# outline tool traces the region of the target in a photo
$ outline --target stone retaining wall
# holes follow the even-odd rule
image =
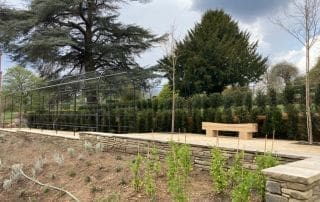
[[[137,154],[138,152],[143,155],[147,153],[150,148],[154,147],[158,149],[161,158],[164,158],[166,154],[169,150],[169,145],[167,141],[157,141],[145,139],[138,139],[124,136],[124,135],[103,134],[88,132],[83,132],[79,134],[81,142],[89,141],[93,144],[102,143],[105,151],[109,150],[121,152],[131,154]],[[209,166],[211,161],[211,151],[212,147],[200,145],[190,144],[191,147],[194,166],[205,170],[209,170]],[[245,163],[244,163],[247,168],[254,169],[256,168],[255,163],[255,156],[263,153],[259,152],[245,151]],[[238,151],[235,149],[221,148],[225,156],[228,160],[227,166],[230,166],[233,161],[234,154]],[[292,156],[281,155],[280,158],[281,164],[296,161],[301,159],[300,157]]]
[[[299,161],[266,169],[263,171],[266,176],[268,176],[268,180],[266,186],[266,202],[297,202],[301,201],[306,202],[320,202],[320,159],[314,158],[310,158],[303,160]]]
[[[286,155],[279,155],[281,165],[263,170],[264,173],[268,178],[266,186],[266,201],[269,202],[320,202],[320,158],[315,158],[303,159],[302,157]],[[146,154],[150,148],[154,147],[158,149],[161,158],[165,158],[166,155],[170,148],[167,141],[163,141],[133,138],[123,135],[88,132],[83,132],[79,134],[79,139],[75,138],[69,138],[58,136],[39,134],[26,131],[11,132],[9,131],[1,131],[1,134],[12,135],[16,135],[21,137],[31,139],[40,142],[47,142],[54,143],[58,145],[69,145],[76,148],[84,147],[85,140],[93,144],[102,143],[104,151],[115,151],[130,154]],[[194,166],[208,171],[211,160],[211,147],[202,145],[190,144],[191,147]],[[245,166],[251,169],[255,169],[255,156],[262,152],[245,151]],[[232,163],[234,154],[238,151],[235,149],[221,148],[225,156],[228,160],[228,166]]]

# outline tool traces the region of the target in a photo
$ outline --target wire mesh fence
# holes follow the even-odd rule
[[[49,81],[46,85],[26,92],[19,93],[3,94],[1,98],[1,123],[2,127],[25,127],[43,129],[77,131],[93,131],[118,133],[141,132],[171,132],[171,121],[172,93],[159,92],[165,88],[161,83],[147,75],[139,74],[135,72],[115,72],[107,74],[90,73]],[[176,96],[175,125],[175,131],[198,133],[203,133],[201,126],[202,121],[229,123],[258,123],[259,131],[255,136],[262,137],[269,135],[276,131],[276,138],[306,140],[305,88],[303,83],[289,85],[275,88],[270,85],[264,85],[248,87],[227,88],[221,93],[191,95],[187,97]],[[319,114],[320,104],[320,90],[318,84],[313,84],[311,90],[313,130],[315,140],[320,140],[320,118]]]

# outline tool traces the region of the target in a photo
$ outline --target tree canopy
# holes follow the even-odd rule
[[[311,70],[309,74],[310,79],[310,83],[313,85],[318,84],[320,83],[320,58],[318,58],[317,62],[313,68]]]
[[[18,94],[27,92],[27,91],[37,87],[38,86],[42,83],[42,79],[41,79],[32,72],[29,70],[21,66],[17,65],[8,69],[7,70],[4,76],[3,86],[3,90],[5,94],[8,93],[14,93]]]
[[[0,6],[0,46],[5,52],[10,53],[13,59],[22,64],[29,64],[35,66],[43,76],[56,75],[62,72],[85,72],[115,68],[120,69],[130,69],[139,65],[135,62],[135,57],[161,39],[161,37],[157,37],[145,29],[139,26],[131,24],[125,25],[118,21],[119,13],[119,9],[122,3],[128,2],[131,0],[39,0],[32,0],[28,6],[24,9],[17,9],[4,6]]]
[[[196,24],[194,28],[190,30],[185,38],[180,42],[178,42],[175,54],[177,55],[176,74],[176,87],[181,95],[186,96],[198,93],[207,93],[222,92],[225,86],[229,85],[240,86],[245,86],[252,82],[258,81],[267,68],[266,63],[268,60],[257,53],[258,42],[250,43],[250,34],[239,29],[237,22],[233,21],[230,16],[221,10],[209,10],[204,14],[200,23]],[[172,66],[168,55],[159,61],[159,69],[164,72],[172,84]]]
[[[269,82],[269,84],[273,89],[282,90],[284,86],[287,86],[291,84],[297,78],[298,74],[298,68],[294,65],[285,61],[283,61],[272,66],[268,76]]]

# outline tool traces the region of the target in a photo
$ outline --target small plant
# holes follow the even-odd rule
[[[49,192],[49,188],[48,187],[44,187],[43,189],[43,193],[48,193]]]
[[[167,173],[169,191],[172,195],[175,201],[187,201],[187,200],[186,185],[187,187],[189,173],[191,172],[192,168],[191,154],[190,147],[186,145],[180,145],[173,142],[170,142],[171,149],[170,150],[167,157],[168,170]]]
[[[54,161],[60,166],[62,166],[64,163],[64,159],[63,155],[58,153],[54,153],[53,158]]]
[[[160,160],[157,149],[153,148],[148,155],[145,160],[145,166],[144,181],[143,179],[144,185],[144,189],[146,193],[153,202],[155,200],[156,192],[156,178],[158,174],[159,176],[160,170]]]
[[[103,147],[102,142],[101,144],[100,142],[96,144],[95,147],[95,151],[98,153],[103,152]]]
[[[72,148],[68,148],[67,151],[70,157],[73,158],[74,158],[75,154],[75,150]]]
[[[3,186],[4,190],[9,190],[11,188],[12,184],[19,180],[21,177],[21,173],[22,165],[20,164],[14,164],[13,166],[12,164],[11,170],[12,168],[11,172],[10,177],[9,179],[5,179],[3,183]]]
[[[91,187],[91,193],[100,192],[103,190],[101,187],[98,187],[94,185]]]
[[[135,158],[133,162],[132,161],[131,170],[133,175],[132,184],[135,191],[138,192],[141,190],[143,183],[141,171],[142,158],[140,154],[138,154]]]
[[[75,177],[76,176],[76,172],[72,170],[70,171],[69,171],[68,175],[71,177]]]
[[[251,190],[254,188],[255,180],[256,180],[255,178],[256,176],[252,173],[248,171],[246,171],[241,181],[238,185],[234,187],[231,193],[232,202],[239,202],[250,201]]]
[[[90,155],[93,150],[93,146],[91,142],[87,141],[84,142],[84,147],[86,151],[87,151]]]
[[[122,156],[121,155],[117,155],[116,158],[116,160],[122,160]]]
[[[117,166],[116,169],[116,171],[117,173],[122,171],[122,167],[121,166]]]
[[[214,186],[217,192],[220,193],[224,192],[228,184],[228,179],[226,171],[225,172],[224,168],[226,161],[225,157],[223,155],[221,150],[217,148],[213,148],[211,152],[212,156],[212,158],[210,168],[210,175],[211,175]]]
[[[53,174],[51,176],[52,181],[53,180],[57,177]]]
[[[267,153],[265,154],[256,156],[256,159],[257,169],[254,174],[255,174],[255,180],[254,185],[255,187],[259,192],[262,198],[263,200],[265,195],[265,191],[266,177],[262,174],[262,170],[271,167],[273,167],[279,164],[279,160],[276,156],[275,158],[271,153]]]
[[[39,172],[40,174],[43,170],[43,167],[46,161],[46,159],[44,158],[40,158],[38,159],[34,162],[34,166],[33,166],[32,171],[34,178]]]
[[[5,190],[9,190],[11,187],[13,183],[14,182],[10,179],[5,179],[3,183],[3,189]]]
[[[91,182],[91,180],[90,176],[86,176],[85,179],[86,184],[87,183]]]
[[[122,177],[119,183],[119,185],[126,185],[127,183],[124,177]]]
[[[244,156],[244,151],[240,151],[235,154],[234,159],[232,165],[229,170],[228,173],[229,178],[230,176],[230,180],[231,186],[239,184],[242,180],[244,172],[243,162]]]

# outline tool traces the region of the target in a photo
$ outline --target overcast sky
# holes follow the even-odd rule
[[[202,14],[209,9],[223,9],[232,16],[234,20],[238,21],[241,29],[246,30],[252,34],[252,41],[259,40],[259,51],[263,56],[267,56],[271,65],[284,60],[291,62],[297,65],[301,72],[304,72],[305,65],[304,54],[304,47],[294,38],[280,28],[279,26],[272,23],[272,19],[276,16],[280,16],[283,10],[289,10],[289,0],[153,0],[149,3],[143,4],[136,2],[124,5],[120,12],[120,21],[127,23],[133,23],[149,29],[154,33],[160,35],[170,31],[173,24],[176,28],[176,34],[178,38],[182,39],[189,29],[193,28],[196,23],[200,21]],[[164,51],[160,46],[146,51],[138,60],[141,65],[148,66],[155,64],[157,60],[163,55]],[[311,53],[311,63],[314,64],[319,54],[320,44],[316,44]],[[6,55],[3,59],[3,67],[8,68],[14,64]],[[11,5],[23,7],[22,0],[6,0]]]

